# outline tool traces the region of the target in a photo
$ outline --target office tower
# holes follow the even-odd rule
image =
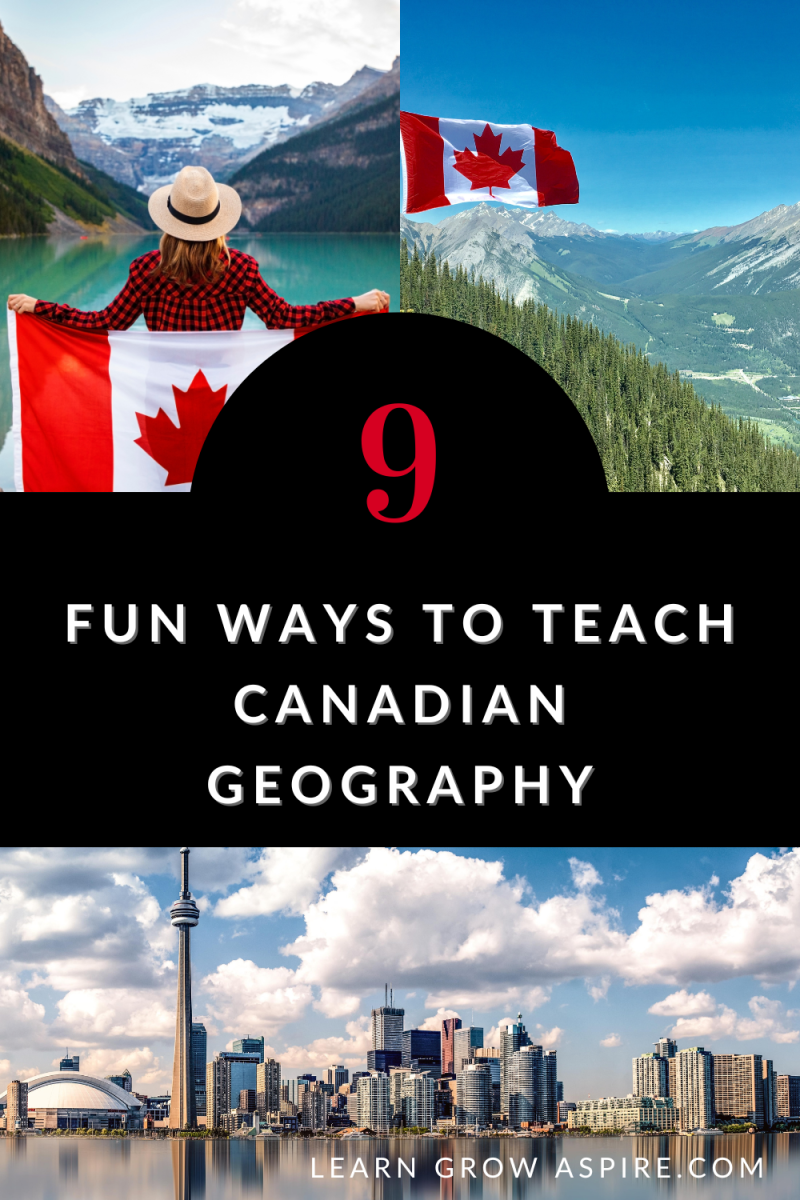
[[[67,1056],[66,1056],[60,1060],[59,1069],[61,1071],[69,1070],[78,1072],[80,1069],[80,1055],[75,1055],[69,1058],[67,1049]]]
[[[391,1069],[402,1065],[402,1052],[399,1050],[370,1050],[367,1054],[367,1063],[368,1071],[375,1070],[388,1074]]]
[[[390,1082],[388,1076],[376,1071],[372,1071],[365,1075],[361,1075],[358,1081],[358,1123],[361,1128],[381,1129],[388,1128],[390,1124]]]
[[[179,930],[178,974],[175,1039],[169,1127],[177,1129],[192,1129],[196,1127],[195,1089],[192,1058],[192,1015],[190,929],[199,923],[199,910],[189,891],[189,849],[185,847],[181,849],[181,891],[179,899],[171,906],[171,924]]]
[[[539,1123],[556,1123],[558,1119],[557,1082],[557,1053],[554,1049],[544,1053],[541,1060],[537,1102],[538,1114]]]
[[[501,1113],[501,1101],[500,1097],[501,1081],[501,1063],[499,1050],[489,1047],[474,1048],[473,1057],[462,1065],[486,1065],[490,1068],[491,1080],[491,1111],[493,1115]]]
[[[121,1073],[104,1077],[109,1081],[115,1084],[124,1090],[128,1091],[132,1091],[132,1077],[127,1069]]]
[[[508,1086],[513,1055],[522,1047],[530,1044],[530,1038],[521,1019],[521,1012],[516,1023],[510,1023],[505,1030],[501,1032],[501,1112],[508,1115]]]
[[[776,1109],[778,1119],[791,1119],[800,1117],[800,1075],[781,1074],[776,1076]]]
[[[442,1023],[441,1042],[442,1074],[454,1074],[454,1033],[461,1028],[462,1023],[459,1017],[444,1019]]]
[[[206,1082],[207,1032],[205,1026],[201,1023],[193,1022],[191,1028],[192,1066],[194,1082],[196,1116],[206,1116],[206,1095],[205,1088]]]
[[[275,1112],[279,1110],[283,1087],[281,1083],[281,1070],[280,1063],[270,1057],[264,1062],[258,1064],[256,1068],[256,1081],[257,1107],[259,1111],[264,1113]]]
[[[404,1078],[411,1073],[410,1068],[405,1068],[401,1066],[396,1066],[389,1069],[388,1073],[390,1082],[390,1103],[391,1115],[393,1119],[403,1118],[403,1099],[402,1086]]]
[[[207,1127],[218,1128],[222,1126],[222,1117],[237,1106],[239,1093],[244,1090],[257,1092],[257,1069],[259,1065],[259,1057],[257,1053],[240,1055],[228,1051],[216,1053],[213,1061],[206,1066],[206,1087]]]
[[[402,1065],[406,1067],[413,1067],[419,1070],[434,1069],[441,1075],[441,1034],[437,1031],[415,1029],[402,1031]]]
[[[762,1059],[763,1081],[764,1125],[767,1130],[777,1122],[777,1077],[772,1060]]]
[[[256,1111],[256,1092],[252,1089],[242,1089],[239,1093],[237,1105],[240,1112],[246,1112],[250,1113]]]
[[[436,1082],[428,1072],[417,1072],[407,1071],[404,1076],[401,1087],[402,1107],[406,1127],[432,1129],[435,1118],[435,1097]]]
[[[474,1056],[475,1050],[483,1046],[484,1036],[483,1027],[469,1025],[456,1030],[453,1038],[454,1056],[454,1062],[453,1073],[458,1073],[462,1068],[465,1062]]]
[[[326,1128],[328,1098],[321,1083],[316,1081],[303,1087],[301,1105],[297,1111],[301,1118],[300,1123],[303,1127],[315,1130]]]
[[[9,1084],[7,1092],[6,1123],[6,1129],[7,1133],[19,1128],[28,1129],[28,1083],[15,1080]]]
[[[341,1064],[331,1064],[327,1072],[327,1082],[333,1084],[336,1093],[341,1086],[349,1081],[349,1070]]]
[[[259,1037],[253,1037],[249,1035],[245,1037],[233,1040],[232,1049],[234,1053],[241,1054],[250,1054],[257,1053],[259,1056],[259,1062],[264,1063],[264,1050],[265,1040],[263,1036]]]
[[[713,1075],[716,1119],[718,1123],[752,1122],[757,1128],[763,1129],[765,1124],[763,1062],[761,1055],[715,1054],[713,1058]]]
[[[485,1064],[468,1064],[461,1071],[456,1073],[457,1095],[457,1123],[479,1127],[488,1125],[491,1120],[491,1068]]]
[[[404,1009],[395,1007],[389,1003],[388,991],[385,1006],[371,1010],[371,1037],[373,1050],[389,1050],[402,1051],[402,1040],[404,1017]]]
[[[668,1059],[674,1057],[677,1053],[677,1042],[667,1037],[659,1038],[654,1044],[656,1048],[655,1053],[661,1057]]]
[[[563,1086],[563,1081],[556,1081],[556,1097],[557,1103],[561,1103],[564,1099]]]
[[[633,1096],[640,1096],[665,1097],[669,1092],[668,1065],[669,1060],[656,1053],[645,1053],[632,1059],[633,1077]]]
[[[680,1110],[680,1129],[687,1130],[710,1128],[714,1126],[714,1076],[713,1055],[702,1047],[692,1047],[678,1052],[674,1057],[675,1073],[674,1107]]]
[[[509,1125],[519,1129],[522,1122],[538,1123],[539,1115],[539,1102],[538,1097],[542,1068],[542,1046],[529,1044],[522,1047],[512,1055],[508,1082],[508,1117]]]

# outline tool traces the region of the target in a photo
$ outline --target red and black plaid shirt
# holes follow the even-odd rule
[[[352,298],[325,301],[312,305],[291,305],[277,295],[261,277],[256,258],[232,248],[230,263],[216,282],[182,286],[152,271],[160,260],[160,251],[152,251],[134,260],[125,287],[103,311],[84,312],[67,305],[37,300],[35,315],[66,325],[87,330],[111,329],[122,330],[129,328],[142,312],[149,330],[175,331],[239,330],[242,326],[246,308],[250,307],[269,328],[298,328],[336,319],[353,313],[356,307]]]

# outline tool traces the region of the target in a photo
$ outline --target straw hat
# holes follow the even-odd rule
[[[234,189],[224,184],[217,184],[207,169],[199,166],[185,166],[172,184],[159,188],[150,196],[148,206],[151,217],[158,227],[168,234],[186,241],[210,241],[231,231],[239,221],[242,206],[240,197]]]

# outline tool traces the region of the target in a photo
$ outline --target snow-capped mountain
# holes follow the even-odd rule
[[[333,115],[381,79],[383,72],[365,66],[341,86],[315,81],[304,88],[258,85],[225,88],[207,84],[173,92],[157,93],[124,101],[98,98],[84,101],[66,113],[48,97],[47,104],[62,130],[68,134],[78,158],[93,164],[117,179],[147,193],[170,181],[185,164],[205,165],[217,178],[224,178],[260,152]]]

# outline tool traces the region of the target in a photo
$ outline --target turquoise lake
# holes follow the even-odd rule
[[[158,246],[158,234],[135,238],[119,237],[76,239],[34,238],[0,239],[0,292],[3,296],[0,336],[0,490],[14,491],[11,427],[12,409],[5,297],[14,291],[91,310],[103,308],[124,285],[130,260]],[[308,303],[358,294],[376,286],[391,294],[391,311],[399,310],[399,267],[398,238],[396,234],[340,235],[232,235],[230,244],[256,257],[267,284],[292,304]],[[248,310],[243,328],[264,328],[258,318]]]

